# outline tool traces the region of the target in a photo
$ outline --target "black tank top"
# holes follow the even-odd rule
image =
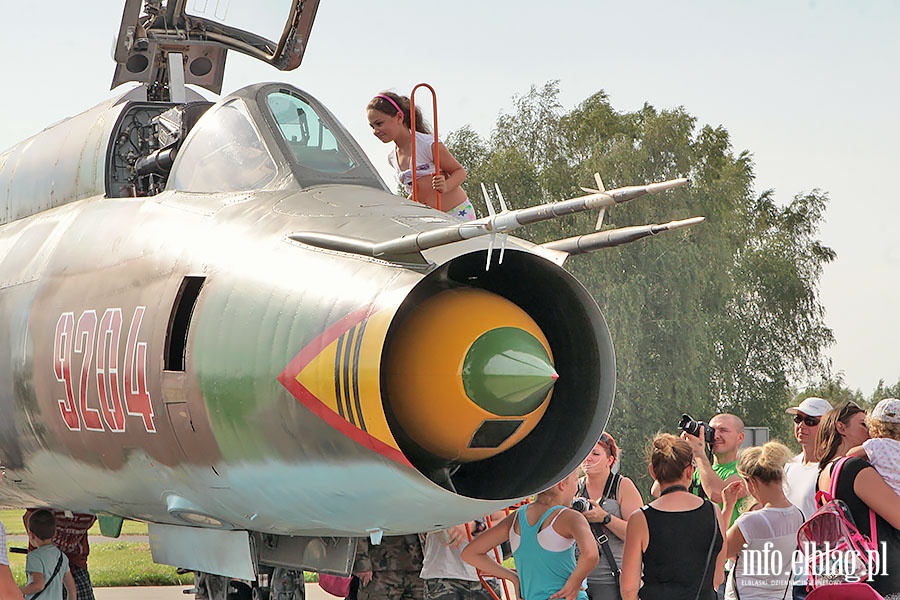
[[[715,600],[716,596],[713,585],[716,557],[724,542],[717,522],[713,505],[707,500],[698,508],[682,512],[670,512],[660,511],[648,505],[642,508],[648,525],[649,543],[643,555],[643,585],[639,593],[640,600],[695,600],[700,589],[699,600]],[[710,544],[715,535],[715,540],[707,569],[706,567]]]

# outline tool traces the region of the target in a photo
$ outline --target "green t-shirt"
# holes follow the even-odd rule
[[[721,464],[713,462],[712,467],[715,473],[724,481],[733,475],[737,474],[737,460],[730,462]],[[690,489],[691,493],[703,497],[707,497],[701,486],[699,471],[695,469],[693,474],[692,483]],[[741,513],[744,505],[743,499],[740,499],[736,504],[733,510],[729,523],[729,528]],[[724,503],[719,503],[720,510],[724,507]]]

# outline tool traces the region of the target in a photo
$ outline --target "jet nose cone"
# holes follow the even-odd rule
[[[558,377],[547,351],[538,339],[528,332],[516,327],[502,327],[485,332],[472,344],[464,359],[462,371],[462,381],[467,396],[476,404],[490,413],[502,416],[525,416],[540,406]]]
[[[525,439],[537,426],[548,408],[557,374],[548,340],[535,321],[515,303],[494,293],[474,288],[446,290],[422,301],[398,324],[386,356],[384,376],[389,407],[401,429],[394,435],[408,438],[435,457],[452,461],[469,462],[496,456]]]

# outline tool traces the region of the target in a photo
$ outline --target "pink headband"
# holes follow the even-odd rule
[[[376,98],[380,98],[388,101],[397,111],[402,116],[404,115],[403,111],[397,103],[393,99],[385,95],[379,94],[374,97]]]

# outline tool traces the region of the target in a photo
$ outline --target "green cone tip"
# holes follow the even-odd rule
[[[558,377],[547,351],[538,339],[527,331],[514,327],[502,327],[485,332],[470,346],[463,363],[462,379],[466,395],[480,407],[493,414],[500,416],[523,416],[535,410],[544,400]]]

